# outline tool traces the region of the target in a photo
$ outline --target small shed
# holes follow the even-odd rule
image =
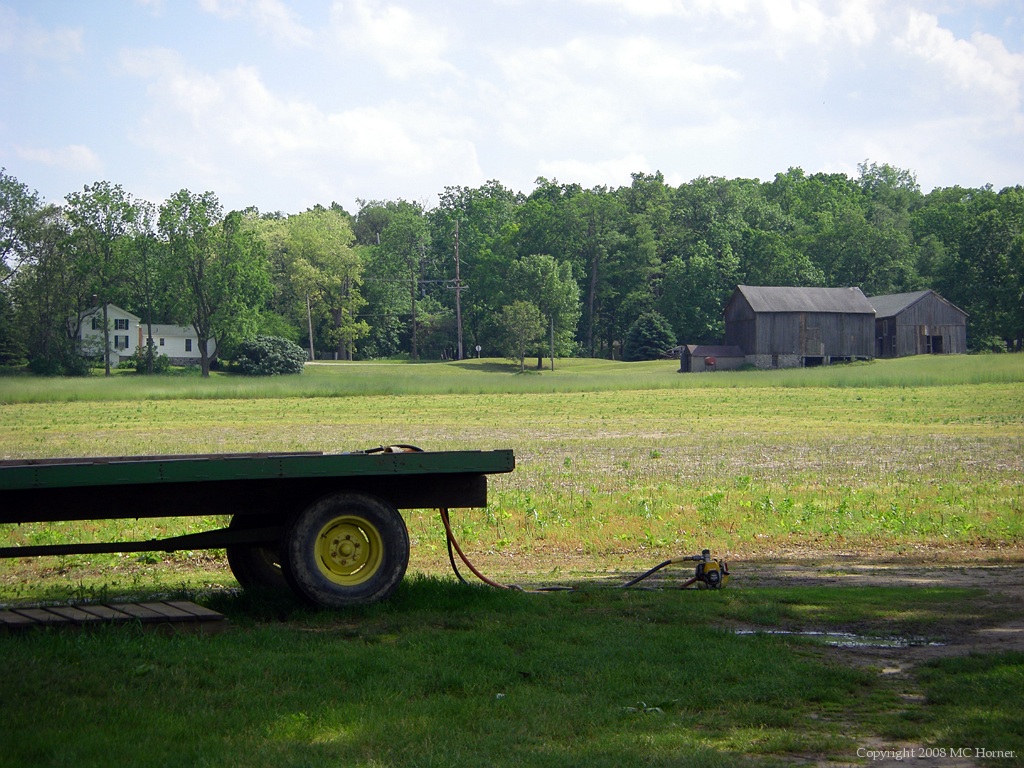
[[[876,296],[869,299],[875,310],[875,353],[877,357],[890,358],[926,354],[963,354],[967,353],[966,334],[966,324],[967,314],[931,289],[914,292]]]
[[[680,367],[679,372],[697,372],[721,370],[736,370],[743,366],[746,361],[743,350],[735,346],[713,345],[685,345],[680,348]]]
[[[871,359],[874,355],[874,309],[859,288],[741,286],[737,287],[725,308],[725,344],[738,346],[744,353],[747,362],[761,368],[778,368],[822,365],[859,359]]]

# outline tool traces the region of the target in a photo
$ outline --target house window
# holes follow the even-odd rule
[[[165,344],[165,340],[164,338],[160,338],[159,341],[159,346],[164,346]]]
[[[192,350],[192,340],[190,339],[185,339],[185,351],[187,352],[191,352]]]
[[[115,349],[127,349],[129,345],[129,337],[118,335],[114,337],[114,345]]]
[[[129,320],[126,318],[116,318],[114,321],[114,330],[129,330]]]
[[[91,329],[95,331],[96,330],[101,330],[101,320],[98,316],[93,315],[91,319]]]

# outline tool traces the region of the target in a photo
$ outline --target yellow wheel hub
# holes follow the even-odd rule
[[[343,516],[330,521],[321,530],[316,541],[316,563],[321,572],[332,582],[346,586],[358,585],[370,579],[381,565],[384,552],[383,541],[377,528],[359,516]]]

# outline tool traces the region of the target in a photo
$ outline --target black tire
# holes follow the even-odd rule
[[[262,590],[285,591],[289,589],[281,564],[280,546],[240,544],[226,547],[227,560],[234,576],[244,590]],[[229,525],[229,529],[250,529],[275,523],[259,516],[235,515]]]
[[[388,598],[401,581],[408,566],[410,544],[405,522],[396,508],[371,494],[347,493],[332,494],[317,501],[294,518],[282,545],[283,569],[286,580],[299,595],[315,605],[334,608],[371,603]]]

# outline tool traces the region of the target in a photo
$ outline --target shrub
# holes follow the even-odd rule
[[[660,313],[652,311],[640,315],[627,332],[623,360],[630,361],[655,360],[661,358],[665,353],[676,345],[675,336],[668,321]]]
[[[153,357],[152,374],[164,374],[169,372],[171,368],[171,362],[169,357],[158,352],[150,338],[145,346],[139,346],[132,357],[120,363],[120,366],[130,369],[134,369],[136,373],[143,374],[149,373],[148,356],[151,352]]]
[[[976,351],[983,353],[1005,353],[1007,350],[1007,345],[1004,339],[997,336],[989,336],[978,341],[976,345]]]
[[[34,374],[44,376],[88,376],[90,367],[90,361],[84,357],[71,352],[62,355],[58,354],[42,356],[32,356],[28,363],[28,370]]]
[[[284,374],[302,373],[308,354],[300,347],[287,339],[271,336],[258,336],[253,339],[245,340],[238,345],[234,361],[236,370],[245,375],[258,375],[262,376]]]

